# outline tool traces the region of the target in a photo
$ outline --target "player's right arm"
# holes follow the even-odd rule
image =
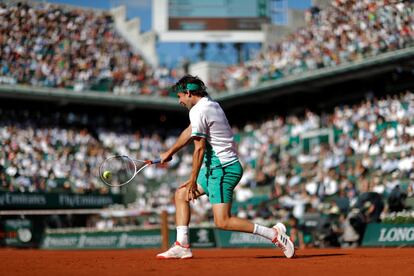
[[[186,129],[182,131],[182,132],[173,146],[168,150],[167,151],[160,154],[161,163],[167,162],[165,161],[173,157],[173,155],[186,145],[192,140],[191,133],[191,123]]]

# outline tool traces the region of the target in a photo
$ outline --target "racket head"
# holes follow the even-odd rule
[[[136,160],[124,155],[118,155],[107,158],[101,165],[99,169],[99,175],[101,180],[107,185],[113,187],[120,187],[127,184],[132,181],[136,174],[144,168],[150,164],[146,161],[142,160]]]

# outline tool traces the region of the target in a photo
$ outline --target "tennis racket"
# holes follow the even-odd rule
[[[127,184],[133,180],[137,174],[150,165],[159,163],[162,161],[160,159],[152,160],[139,160],[131,158],[125,155],[118,155],[107,158],[100,166],[99,173],[100,179],[107,185],[113,187],[119,187]],[[166,161],[171,161],[171,158],[168,160]]]

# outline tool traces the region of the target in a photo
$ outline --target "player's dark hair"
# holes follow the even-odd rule
[[[176,93],[180,92],[187,93],[189,92],[192,96],[193,95],[201,97],[208,96],[207,89],[203,81],[196,76],[188,75],[186,75],[180,79],[173,87],[173,89]]]

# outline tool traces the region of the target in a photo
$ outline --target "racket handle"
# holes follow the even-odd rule
[[[156,160],[152,160],[152,164],[156,164],[161,163],[161,159],[154,159]],[[171,157],[166,160],[168,162],[172,160],[172,157]]]

